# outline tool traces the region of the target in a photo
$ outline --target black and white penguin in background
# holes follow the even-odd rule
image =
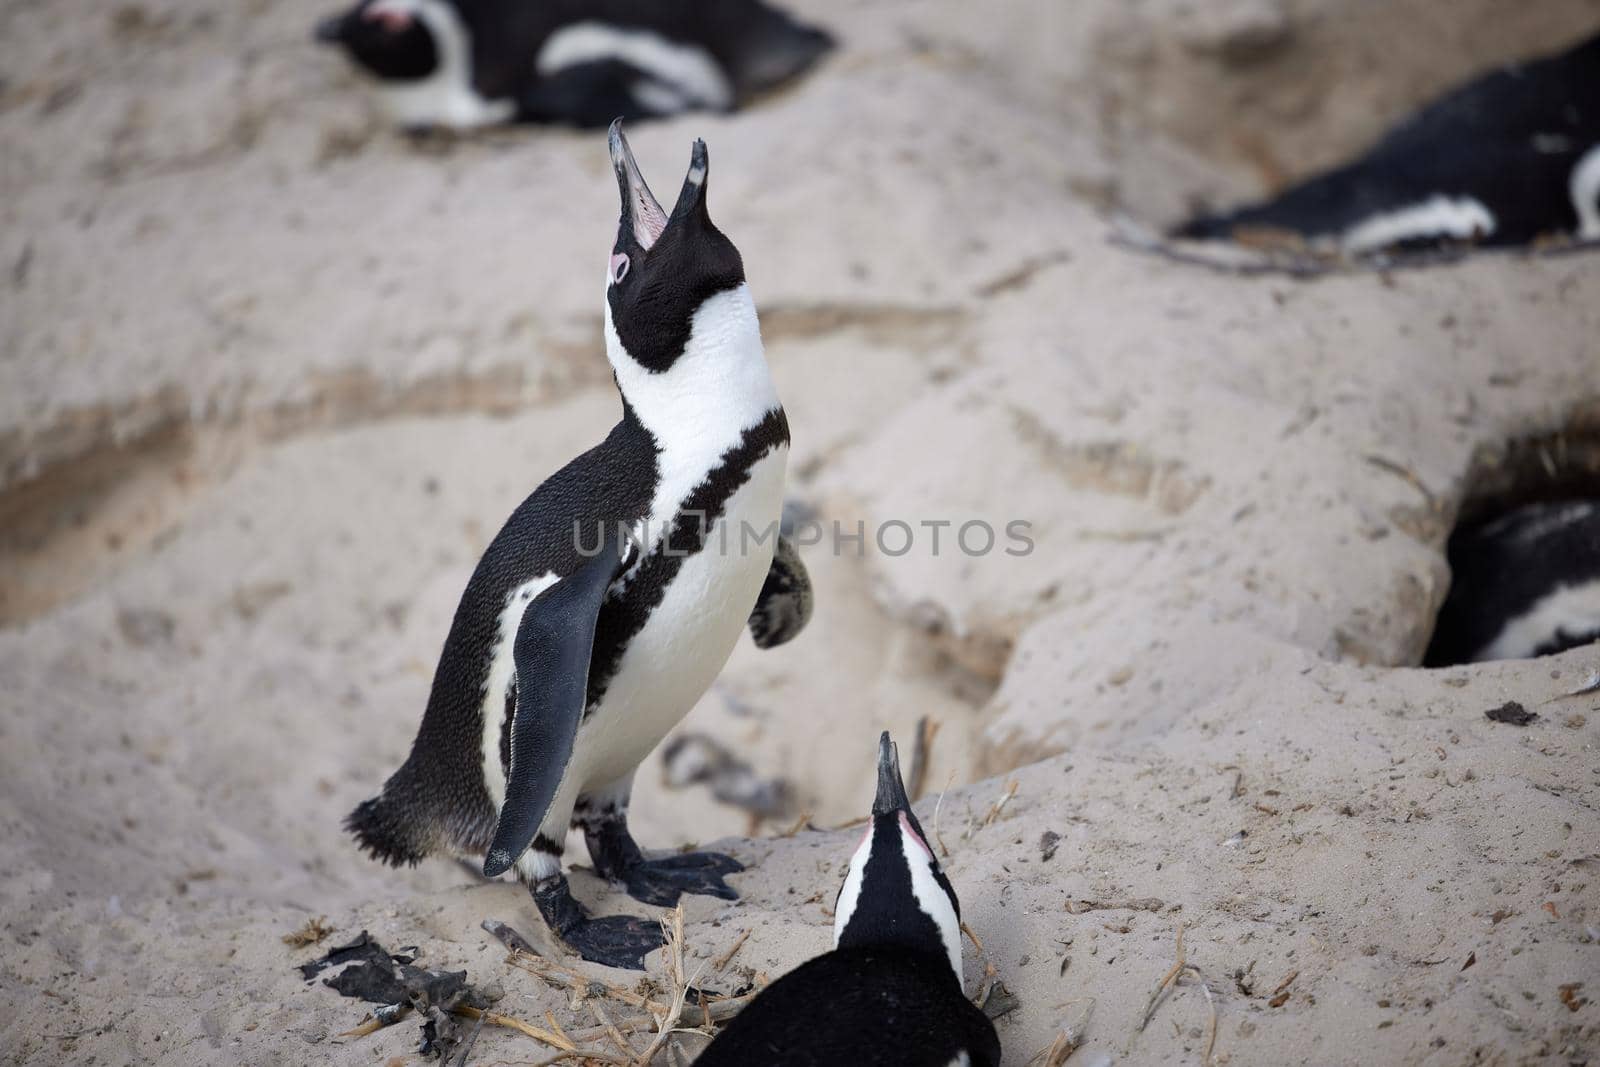
[[[1526,658],[1552,654],[1600,640],[1600,500],[1583,499],[1527,505],[1454,534],[1447,549],[1452,575],[1451,586],[1423,664],[1432,667],[1470,662]]]
[[[1451,245],[1520,246],[1545,238],[1600,239],[1600,34],[1565,52],[1498,69],[1446,94],[1391,131],[1360,159],[1297,185],[1270,200],[1227,213],[1193,219],[1173,231],[1177,238],[1249,240],[1288,232],[1313,246],[1357,257],[1395,249],[1421,249]]]
[[[610,153],[621,191],[622,215],[608,267],[605,296],[606,349],[622,399],[622,418],[606,439],[553,474],[517,508],[481,558],[461,598],[434,676],[431,693],[411,754],[377,797],[359,805],[346,822],[366,851],[392,864],[415,863],[433,853],[483,857],[489,877],[515,867],[552,932],[587,960],[636,969],[662,938],[656,922],[625,916],[591,919],[572,897],[560,861],[569,826],[582,829],[596,872],[649,904],[672,905],[683,891],[736,898],[722,876],[743,868],[731,858],[708,852],[646,859],[628,831],[626,816],[635,768],[711,685],[747,624],[760,648],[782,644],[802,629],[810,613],[809,581],[791,543],[778,537],[790,432],[771,379],[740,255],[706,213],[707,152],[697,140],[679,198],[669,215],[651,195],[617,123],[610,130]]]
[[[1002,1050],[992,1022],[965,997],[962,988],[959,903],[924,834],[904,790],[894,747],[886,731],[880,738],[877,794],[864,838],[853,855],[835,906],[835,949],[804,964],[772,983],[720,1033],[695,1064],[705,1067],[998,1067]],[[828,1006],[819,1018],[818,1005]]]
[[[760,0],[363,0],[347,13],[324,20],[316,29],[317,39],[341,45],[374,80],[378,102],[400,127],[464,129],[515,121],[602,128],[615,117],[648,119],[692,110],[729,111],[803,73],[834,46],[829,33],[802,24]]]

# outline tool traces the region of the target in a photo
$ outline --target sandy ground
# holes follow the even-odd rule
[[[1485,62],[1558,45],[1600,20],[1600,3],[1295,2],[816,3],[796,4],[847,41],[813,80],[739,117],[685,117],[632,136],[647,174],[676,175],[695,135],[712,147],[714,217],[742,248],[795,438],[791,495],[827,522],[912,525],[913,551],[807,549],[819,607],[806,635],[770,654],[744,646],[685,726],[733,739],[759,775],[788,778],[818,828],[865,812],[877,730],[939,721],[922,805],[986,958],[968,948],[968,986],[991,964],[1021,1005],[998,1024],[1008,1064],[1023,1065],[1066,1025],[1087,1033],[1071,1063],[1203,1062],[1213,1004],[1217,1064],[1588,1063],[1600,1046],[1600,697],[1568,697],[1600,664],[1592,648],[1537,662],[1416,670],[1448,578],[1442,547],[1477,463],[1509,436],[1600,424],[1600,278],[1592,254],[1297,281],[1228,277],[1145,257],[1107,242],[1109,207],[1167,219],[1193,200],[1243,196],[1338,157],[1407,107]],[[505,991],[502,1011],[584,1027],[590,1018],[504,959],[477,923],[489,915],[537,931],[526,893],[443,862],[395,873],[360,858],[337,825],[407,750],[454,601],[478,553],[519,498],[617,415],[599,342],[598,278],[615,219],[615,192],[598,137],[522,130],[418,145],[380,129],[338,61],[306,43],[315,3],[101,5],[33,0],[0,8],[0,1056],[17,1063],[410,1063],[415,1025],[342,1041],[363,1010],[291,970],[317,953],[279,940],[310,917],[327,916],[336,942],[363,930]],[[699,791],[667,792],[653,757],[640,774],[635,826],[648,846],[717,840],[749,864],[738,902],[688,901],[690,954],[710,960],[749,930],[734,971],[775,976],[826,947],[850,831],[759,829]],[[1031,554],[952,552],[950,534],[973,520],[1029,523]],[[1179,933],[1205,984],[1188,980],[1138,1029]],[[532,1062],[544,1054],[527,1037],[486,1030],[473,1062]],[[577,891],[609,912],[639,907],[580,873]],[[1483,716],[1509,699],[1540,713],[1521,729]],[[936,555],[921,522],[953,521]]]

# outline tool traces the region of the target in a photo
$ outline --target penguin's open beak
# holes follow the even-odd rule
[[[900,811],[910,811],[910,804],[901,777],[896,746],[892,743],[888,730],[881,734],[879,745],[877,794],[872,809],[872,815],[875,817]]]
[[[609,152],[617,178],[621,200],[621,218],[618,226],[642,249],[648,251],[666,228],[668,217],[646,183],[622,131],[622,121],[619,117],[611,124],[608,134]]]

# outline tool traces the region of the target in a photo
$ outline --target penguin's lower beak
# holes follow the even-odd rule
[[[611,125],[608,132],[609,152],[617,178],[621,202],[619,244],[624,243],[623,238],[628,237],[642,249],[647,251],[659,238],[666,227],[668,218],[646,183],[622,131],[622,121],[619,117]]]
[[[908,812],[911,806],[904,787],[898,762],[897,748],[891,740],[889,732],[885,731],[880,735],[878,762],[878,775],[877,792],[871,813],[875,817],[903,810]]]
[[[344,37],[345,16],[330,16],[317,22],[313,32],[313,40],[324,43],[339,43]]]

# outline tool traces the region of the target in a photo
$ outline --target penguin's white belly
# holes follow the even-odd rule
[[[704,694],[731,655],[770,568],[782,503],[787,446],[769,452],[752,467],[748,479],[729,498],[703,549],[684,559],[662,599],[627,646],[600,705],[585,721],[576,744],[569,782],[583,791],[599,789],[629,775]]]

